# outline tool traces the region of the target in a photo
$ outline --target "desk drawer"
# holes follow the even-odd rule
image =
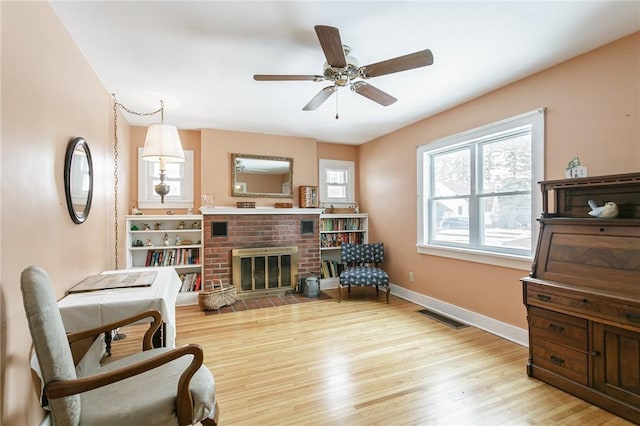
[[[551,342],[540,339],[536,336],[531,336],[531,351],[532,363],[581,384],[588,385],[588,358],[587,353]]]
[[[640,304],[619,302],[595,295],[571,290],[558,288],[532,283],[527,283],[527,288],[526,295],[528,304],[553,309],[559,309],[566,310],[591,317],[604,319],[625,325],[640,328]]]
[[[562,344],[579,350],[586,351],[588,347],[587,320],[538,308],[532,306],[529,309],[529,329],[532,337],[539,341],[550,341]]]

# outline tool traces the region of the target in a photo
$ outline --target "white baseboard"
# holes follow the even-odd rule
[[[391,294],[414,303],[461,322],[475,327],[511,341],[522,346],[528,347],[528,330],[520,328],[468,310],[416,292],[391,284]]]

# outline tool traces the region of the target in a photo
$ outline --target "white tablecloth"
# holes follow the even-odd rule
[[[156,268],[145,268],[144,270],[156,270],[157,274],[152,285],[148,287],[122,288],[69,294],[58,302],[65,329],[69,332],[81,331],[126,318],[137,313],[150,309],[159,311],[166,326],[165,346],[170,348],[175,347],[175,302],[181,286],[180,280],[174,268],[170,267],[160,267]],[[106,271],[102,274],[139,272],[140,268],[129,270]]]

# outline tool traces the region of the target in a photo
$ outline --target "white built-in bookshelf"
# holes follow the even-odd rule
[[[345,214],[320,214],[320,240],[321,262],[321,288],[330,288],[337,287],[339,283],[339,274],[343,267],[341,261],[341,247],[343,243],[363,244],[368,242],[368,214],[364,213],[349,213]]]
[[[175,269],[182,282],[177,301],[178,304],[197,303],[197,291],[201,288],[203,276],[202,259],[202,215],[129,215],[125,217],[126,223],[127,269],[139,269],[160,266],[170,266]]]

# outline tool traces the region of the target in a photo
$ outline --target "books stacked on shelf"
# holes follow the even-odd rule
[[[196,265],[200,263],[200,250],[197,248],[171,248],[173,249],[153,250],[148,250],[145,266],[168,266],[191,265]]]
[[[320,221],[320,225],[321,231],[330,231],[353,230],[361,230],[361,218],[325,218]]]
[[[343,244],[363,244],[363,233],[334,233],[332,234],[321,234],[321,248],[330,248],[339,247]]]
[[[201,273],[187,273],[179,276],[182,282],[180,292],[184,292],[199,291],[201,288]]]
[[[340,273],[344,270],[344,264],[339,262],[335,260],[322,260],[322,266],[321,270],[322,274],[321,278],[323,279],[330,278],[339,277]]]

